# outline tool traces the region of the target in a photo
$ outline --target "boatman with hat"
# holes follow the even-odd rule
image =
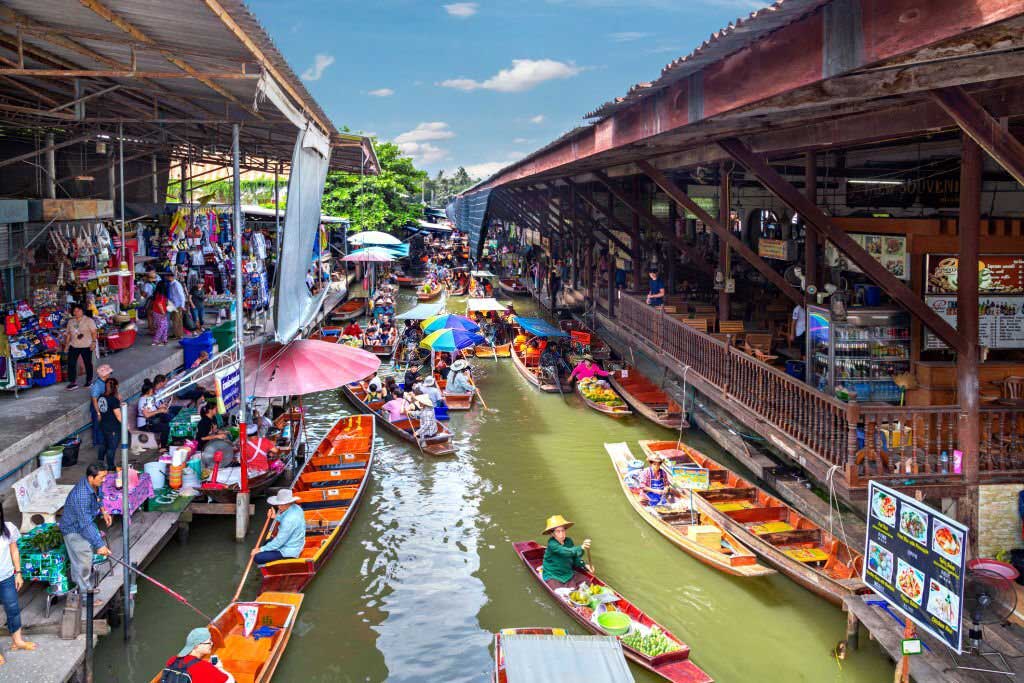
[[[464,359],[459,359],[452,364],[447,382],[446,389],[450,394],[469,394],[475,392],[475,387],[472,381],[468,362]]]
[[[554,589],[561,588],[576,589],[589,578],[578,570],[593,571],[583,560],[584,551],[589,551],[591,540],[586,538],[580,546],[576,546],[571,538],[567,537],[567,530],[574,524],[560,515],[555,515],[548,518],[544,534],[550,536],[544,553],[542,569],[542,578],[548,586]]]
[[[298,504],[298,499],[291,489],[283,489],[266,500],[271,507],[268,511],[268,518],[277,520],[277,534],[263,546],[252,549],[252,555],[256,564],[261,565],[283,559],[297,558],[304,547],[306,528],[304,512]]]
[[[160,683],[234,683],[235,679],[216,658],[209,660],[213,647],[212,634],[208,628],[195,628],[188,634],[184,647],[178,654],[168,660],[160,678]]]

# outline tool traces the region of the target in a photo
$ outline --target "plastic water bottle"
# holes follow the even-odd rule
[[[939,458],[939,469],[942,474],[949,474],[949,457],[947,451],[943,450]]]
[[[282,438],[285,440],[290,440],[291,436],[291,424],[290,422],[284,425],[282,432]]]

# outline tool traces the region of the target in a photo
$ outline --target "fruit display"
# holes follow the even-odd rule
[[[348,336],[347,335],[339,337],[338,343],[348,346],[356,348],[362,348],[362,342],[359,337],[353,336]]]
[[[573,603],[580,606],[589,606],[590,602],[590,593],[577,590],[569,593],[569,600]]]
[[[665,635],[658,626],[654,626],[646,636],[635,630],[620,639],[623,644],[650,657],[654,657],[681,649],[677,643]]]
[[[601,381],[596,378],[585,378],[578,381],[578,385],[582,394],[590,401],[614,408],[625,408],[627,404],[611,389],[604,385]]]

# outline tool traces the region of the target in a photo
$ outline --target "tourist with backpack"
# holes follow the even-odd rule
[[[188,634],[184,647],[178,654],[168,660],[160,678],[160,683],[235,683],[235,678],[225,670],[217,658],[210,656],[213,649],[212,634],[208,628],[195,628]]]

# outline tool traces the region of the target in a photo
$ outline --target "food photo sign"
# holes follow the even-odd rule
[[[968,528],[908,496],[871,480],[869,487],[868,529],[862,581],[920,627],[946,644],[957,652],[961,652],[962,609],[965,566],[965,551]]]

